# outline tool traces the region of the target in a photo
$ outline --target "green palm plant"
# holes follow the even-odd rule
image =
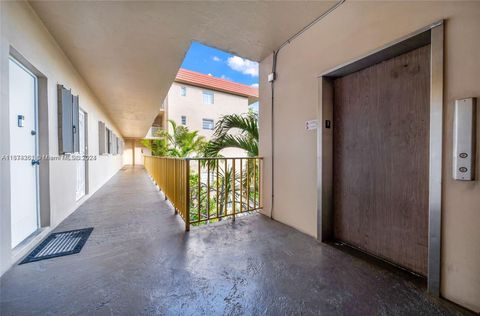
[[[224,115],[216,124],[213,137],[205,147],[203,152],[205,157],[222,157],[220,154],[221,150],[228,148],[237,148],[245,150],[249,157],[254,157],[258,156],[258,143],[259,139],[258,120],[258,115],[253,112],[242,114]],[[236,203],[240,200],[239,186],[243,187],[244,196],[243,205],[247,200],[253,197],[246,197],[247,178],[251,181],[255,178],[252,161],[248,160],[244,160],[245,164],[241,178],[238,168],[235,172],[235,179],[243,178],[242,184],[237,179],[235,186],[238,189],[234,189],[231,182],[233,171],[231,167],[223,166],[222,161],[214,159],[204,161],[203,164],[209,164],[210,170],[214,170],[219,163],[219,176],[217,180],[220,184],[219,189],[219,193],[222,197],[226,195],[226,199],[221,199],[218,206],[220,215],[226,213],[226,207],[232,203],[231,191],[234,190]],[[247,173],[247,163],[249,166],[249,172]],[[237,160],[237,168],[239,167]]]
[[[191,157],[196,154],[202,153],[207,143],[204,137],[198,135],[198,131],[191,131],[186,127],[181,125],[177,125],[175,121],[169,119],[169,123],[171,126],[171,132],[164,130],[157,132],[158,139],[146,139],[142,140],[142,144],[146,147],[149,148],[154,156],[185,157]]]
[[[169,143],[168,155],[172,157],[190,157],[194,154],[203,152],[207,142],[203,136],[199,136],[197,131],[189,131],[187,127],[182,125],[178,125],[172,120],[168,120],[172,128],[172,133],[165,132],[165,135]]]
[[[204,157],[219,157],[221,149],[230,148],[237,148],[245,150],[248,156],[253,157],[258,156],[258,143],[259,139],[258,120],[258,114],[251,112],[244,114],[232,114],[223,116],[216,124],[212,140],[205,146],[204,153]]]
[[[152,155],[155,156],[166,156],[168,151],[168,145],[166,139],[163,137],[156,139],[144,139],[139,142],[145,147],[149,149],[150,149]],[[156,135],[159,136],[161,135]]]
[[[223,218],[215,219],[216,212],[221,216],[225,215],[232,209],[233,201],[232,190],[235,195],[235,204],[238,211],[241,206],[244,210],[248,205],[246,192],[245,188],[241,200],[240,187],[242,185],[240,181],[240,172],[236,169],[235,176],[235,183],[232,183],[233,172],[231,165],[227,166],[222,163],[218,163],[218,177],[215,176],[215,170],[211,170],[210,185],[207,185],[205,173],[201,178],[197,173],[190,176],[190,188],[193,188],[193,194],[190,195],[190,218],[195,221],[201,218],[206,219],[210,210],[211,221],[219,221]],[[198,187],[201,190],[199,195]],[[210,199],[206,198],[210,195]],[[211,204],[208,206],[208,201]]]

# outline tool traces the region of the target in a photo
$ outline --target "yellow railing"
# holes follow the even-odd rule
[[[189,217],[187,196],[188,188],[188,161],[184,159],[174,158],[169,158],[149,156],[144,156],[144,165],[149,174],[158,187],[162,190],[165,196],[171,202],[175,209],[187,224],[189,221]]]
[[[185,222],[187,231],[193,225],[198,225],[202,223],[215,222],[227,217],[235,218],[237,214],[263,209],[262,186],[262,177],[263,159],[258,157],[224,158],[173,158],[167,157],[145,156],[145,168],[156,183],[173,205],[175,209],[181,216]]]

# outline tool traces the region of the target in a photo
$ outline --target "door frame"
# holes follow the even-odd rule
[[[88,115],[87,111],[83,108],[79,106],[79,111],[83,112],[84,116],[84,156],[88,158]],[[89,176],[88,178],[89,170],[88,172],[89,164],[89,160],[85,158],[84,163],[85,167],[84,190],[84,194],[76,200],[77,202],[81,200],[87,196],[89,192]]]
[[[389,59],[425,45],[431,44],[430,59],[430,105],[429,140],[429,171],[428,250],[428,270],[427,274],[428,292],[435,296],[440,297],[441,251],[441,207],[442,193],[441,189],[442,175],[443,108],[443,78],[444,56],[444,21],[440,20],[399,39],[363,56],[325,72],[318,77],[318,118],[320,123],[317,132],[317,240],[324,242],[333,238],[333,135],[333,128],[329,128],[333,121],[333,80]],[[327,121],[331,122],[327,128]]]
[[[10,54],[9,57],[9,61],[11,61],[28,74],[34,78],[34,124],[35,136],[34,134],[35,143],[34,156],[37,157],[39,156],[39,96],[39,77],[18,59],[14,55]],[[40,171],[39,173],[40,165],[34,166],[35,170],[35,191],[36,201],[35,205],[36,221],[36,229],[31,235],[27,237],[15,247],[12,247],[12,249],[16,248],[30,238],[30,236],[34,235],[38,232],[41,227],[40,199]],[[13,227],[10,227],[12,234]],[[9,85],[11,84],[9,81]]]

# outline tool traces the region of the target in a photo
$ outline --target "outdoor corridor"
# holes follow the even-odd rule
[[[333,245],[321,244],[314,239],[282,224],[258,214],[201,227],[194,227],[186,234],[184,224],[154,186],[143,168],[124,167],[103,187],[62,223],[55,231],[94,227],[92,234],[79,254],[13,266],[1,279],[1,315],[155,315],[292,315],[301,314],[344,315],[453,315],[466,313],[451,304],[428,297],[423,286],[408,274],[374,264],[368,259]]]

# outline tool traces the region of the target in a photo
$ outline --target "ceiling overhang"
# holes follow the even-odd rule
[[[136,1],[30,1],[31,5],[60,46],[90,87],[124,137],[140,138],[145,135],[159,111],[162,103],[192,41],[197,41],[255,61],[261,61],[291,36],[331,7],[334,1],[320,2],[226,2],[194,1],[190,2]]]

